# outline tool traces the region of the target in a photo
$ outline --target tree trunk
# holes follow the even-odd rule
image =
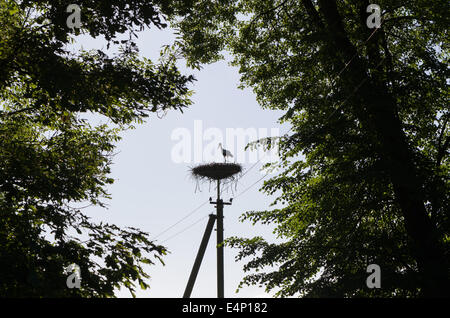
[[[413,153],[409,147],[406,137],[401,127],[401,123],[396,112],[396,102],[390,94],[383,83],[369,76],[369,71],[364,62],[357,56],[357,51],[346,35],[336,4],[334,0],[319,0],[320,9],[329,35],[337,49],[336,53],[343,62],[352,61],[345,74],[347,83],[351,87],[357,87],[363,81],[367,81],[360,88],[355,98],[361,104],[359,109],[353,110],[366,129],[373,129],[375,133],[389,171],[395,194],[405,220],[405,227],[411,240],[411,245],[418,267],[421,280],[421,290],[424,297],[438,297],[449,296],[450,280],[448,274],[448,268],[444,254],[436,234],[437,232],[426,211],[422,197],[421,183],[417,175],[413,160]]]

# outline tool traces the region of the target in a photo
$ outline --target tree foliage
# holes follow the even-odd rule
[[[242,284],[263,284],[268,290],[277,289],[279,296],[301,295],[310,297],[401,296],[448,296],[450,246],[449,193],[448,68],[448,3],[440,1],[405,1],[381,0],[377,2],[382,10],[382,27],[370,30],[366,25],[368,1],[354,0],[235,0],[213,1],[187,1],[192,9],[188,15],[173,17],[172,22],[179,30],[179,42],[190,65],[196,67],[222,59],[224,50],[233,54],[232,64],[239,67],[243,86],[252,87],[262,107],[286,111],[280,121],[292,124],[292,130],[280,139],[281,173],[265,183],[262,189],[265,193],[276,196],[274,203],[281,203],[283,207],[265,211],[249,211],[242,216],[242,220],[276,225],[275,235],[285,243],[270,243],[260,237],[228,239],[228,245],[241,249],[237,259],[252,258],[243,268],[249,272]],[[365,284],[367,264],[375,263],[381,266],[382,289],[369,290]]]
[[[146,26],[164,28],[164,16],[171,12],[172,1],[77,1],[82,10],[82,29],[71,30],[66,26],[67,7],[72,1],[24,1],[1,0],[0,5],[0,231],[0,296],[30,297],[81,296],[113,297],[115,288],[126,287],[134,294],[136,281],[144,289],[148,287],[148,275],[145,270],[145,264],[152,264],[166,253],[166,249],[150,241],[147,233],[135,228],[121,228],[112,224],[94,223],[79,207],[85,204],[104,206],[103,199],[110,198],[105,187],[114,181],[109,175],[115,144],[119,139],[119,132],[153,113],[172,109],[181,110],[191,104],[188,86],[194,78],[180,74],[171,52],[167,50],[159,63],[140,58],[135,42],[135,33]],[[112,56],[101,50],[75,52],[69,48],[77,35],[81,33],[104,37],[109,44],[120,45],[119,53]],[[69,289],[66,285],[67,274],[63,270],[75,262],[81,269],[81,288]],[[86,112],[102,116],[115,125],[92,125],[85,117]],[[127,32],[131,35],[128,40],[116,40],[119,35]]]

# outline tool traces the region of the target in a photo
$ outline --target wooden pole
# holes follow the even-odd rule
[[[217,211],[217,292],[218,298],[224,298],[224,253],[222,244],[223,242],[223,202],[220,198],[220,180],[218,180],[217,187],[217,205],[216,203]]]
[[[197,276],[200,268],[201,264],[209,239],[211,235],[214,224],[215,223],[216,215],[210,213],[208,222],[196,257],[189,279],[184,293],[183,298],[190,298],[191,293]]]

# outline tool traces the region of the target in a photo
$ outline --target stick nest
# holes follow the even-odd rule
[[[242,171],[242,167],[240,164],[232,163],[211,163],[207,164],[203,164],[191,168],[191,172],[192,176],[198,180],[227,180],[231,181],[235,179]]]

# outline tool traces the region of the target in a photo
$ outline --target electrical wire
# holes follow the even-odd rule
[[[207,201],[206,201],[183,217],[175,223],[164,230],[155,236],[150,239],[153,240],[159,237],[164,234],[177,225],[199,210],[202,207],[209,202]]]
[[[200,222],[201,221],[205,219],[208,215],[207,216],[203,216],[203,217],[192,224],[183,229],[175,234],[164,240],[160,243],[163,243],[174,238],[183,233]],[[265,175],[260,178],[255,182],[251,185],[236,195],[235,198],[237,198],[241,196],[258,183],[263,179],[269,175],[269,173],[266,173]]]
[[[162,243],[167,242],[167,241],[172,239],[183,233],[197,224],[201,221],[208,217],[210,215],[205,215],[207,216],[204,216],[192,224],[178,232],[169,237],[162,241],[160,242]]]

